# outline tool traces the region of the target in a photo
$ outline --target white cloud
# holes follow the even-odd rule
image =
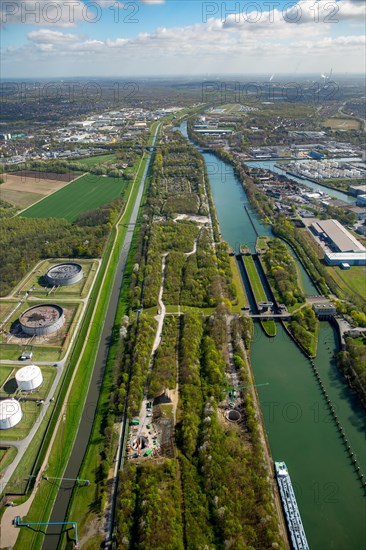
[[[81,38],[77,35],[71,34],[66,34],[62,32],[58,31],[54,31],[49,29],[43,29],[35,31],[29,32],[27,35],[28,39],[32,42],[40,44],[60,44],[64,45],[70,43],[78,41]]]
[[[300,65],[302,71],[310,71],[313,64],[317,71],[327,70],[330,64],[338,71],[346,70],[351,62],[350,70],[362,71],[364,67],[364,37],[353,33],[347,36],[347,24],[343,22],[342,27],[337,27],[327,22],[314,23],[309,7],[310,0],[299,0],[297,7],[304,10],[303,20],[296,24],[287,22],[280,12],[273,13],[273,22],[268,20],[268,14],[255,24],[242,21],[238,23],[229,16],[225,22],[220,18],[211,18],[205,23],[199,23],[182,27],[160,27],[151,32],[140,32],[134,36],[96,39],[93,35],[87,36],[44,28],[27,33],[28,43],[22,46],[9,48],[5,51],[5,61],[10,67],[13,62],[25,67],[32,63],[42,71],[41,64],[37,65],[37,53],[40,53],[41,62],[59,66],[59,59],[70,60],[68,67],[79,67],[83,74],[125,74],[180,73],[187,72],[191,73],[253,71],[287,72]],[[348,15],[365,7],[355,0],[341,0]],[[320,0],[318,8],[323,9],[325,1],[329,6],[329,0]],[[334,36],[334,29],[342,29],[342,36]],[[80,60],[81,65],[77,66],[76,60]]]

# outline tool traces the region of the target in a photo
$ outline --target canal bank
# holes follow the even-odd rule
[[[258,392],[273,459],[285,461],[289,469],[309,544],[312,550],[362,550],[366,536],[365,521],[365,496],[360,480],[308,359],[304,356],[278,322],[276,338],[267,338],[256,322],[251,355],[252,368],[256,380],[269,382],[268,386],[258,388]],[[241,184],[235,176],[233,168],[210,153],[203,153],[207,168],[213,197],[223,237],[237,253],[240,249],[240,244],[246,243],[254,252],[256,236],[252,223],[260,235],[271,235],[270,227],[263,224],[251,207]],[[336,335],[329,323],[322,323],[315,363],[344,427],[351,445],[358,457],[365,457],[365,420],[363,411],[355,405],[354,397],[336,369],[333,355],[337,348]],[[300,264],[305,291],[316,295],[316,290]],[[248,208],[252,221],[250,221],[244,206]],[[181,126],[182,133],[187,137],[185,127]]]

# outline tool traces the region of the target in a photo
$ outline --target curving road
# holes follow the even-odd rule
[[[101,387],[108,354],[111,335],[117,310],[120,290],[139,210],[147,174],[151,160],[151,154],[149,151],[147,163],[140,182],[137,196],[129,222],[122,250],[117,268],[100,341],[83,413],[71,455],[63,477],[72,479],[77,478],[88,444]],[[49,522],[60,522],[65,520],[67,510],[75,482],[61,482]],[[48,526],[43,546],[45,550],[57,549],[62,529],[58,526]],[[160,123],[156,129],[152,142],[154,146]]]

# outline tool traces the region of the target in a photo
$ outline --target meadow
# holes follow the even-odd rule
[[[71,183],[62,189],[27,209],[21,215],[22,217],[35,218],[63,218],[73,223],[83,213],[92,210],[109,203],[115,199],[122,196],[127,186],[127,182],[120,178],[115,178],[88,174]]]
[[[91,168],[98,164],[102,164],[108,161],[115,161],[116,159],[115,155],[113,154],[106,154],[104,155],[100,155],[96,156],[77,159],[78,163],[83,165],[90,169]]]
[[[334,130],[341,130],[345,131],[354,130],[359,130],[360,128],[360,123],[359,121],[354,119],[336,118],[329,118],[331,119],[326,119],[323,124],[324,127],[329,127],[333,129]]]

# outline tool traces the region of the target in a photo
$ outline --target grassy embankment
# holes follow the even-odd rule
[[[252,256],[246,254],[243,258],[244,262],[252,287],[253,291],[257,304],[260,302],[266,302],[267,298],[258,273],[252,257]],[[273,337],[276,335],[276,328],[275,321],[272,319],[261,320],[261,324],[265,332],[268,336]]]
[[[332,278],[341,291],[345,298],[346,296],[353,301],[355,297],[364,301],[366,301],[366,266],[353,266],[348,270],[343,270],[336,266],[327,266],[325,269]]]
[[[95,288],[95,292],[86,313],[79,337],[75,345],[68,369],[56,404],[57,410],[53,416],[37,461],[37,469],[41,464],[57,422],[61,409],[74,368],[79,364],[73,383],[66,408],[63,423],[55,440],[48,461],[47,474],[57,477],[61,476],[67,463],[78,428],[78,420],[82,413],[97,350],[95,343],[99,341],[103,325],[102,320],[106,311],[116,268],[138,191],[139,185],[147,160],[146,154],[141,162],[135,181],[130,183],[128,193],[130,199],[117,227],[113,228],[106,247]],[[58,485],[52,485],[42,479],[28,516],[28,520],[47,521],[53,507],[53,503],[58,491]],[[15,548],[33,547],[40,547],[43,541],[43,533],[35,533],[24,529],[20,534]],[[150,140],[158,123],[152,124]],[[82,361],[78,359],[82,352]]]
[[[17,452],[17,451],[16,447],[11,446],[9,447],[5,447],[5,446],[0,449],[0,472],[6,468],[15,459]]]

